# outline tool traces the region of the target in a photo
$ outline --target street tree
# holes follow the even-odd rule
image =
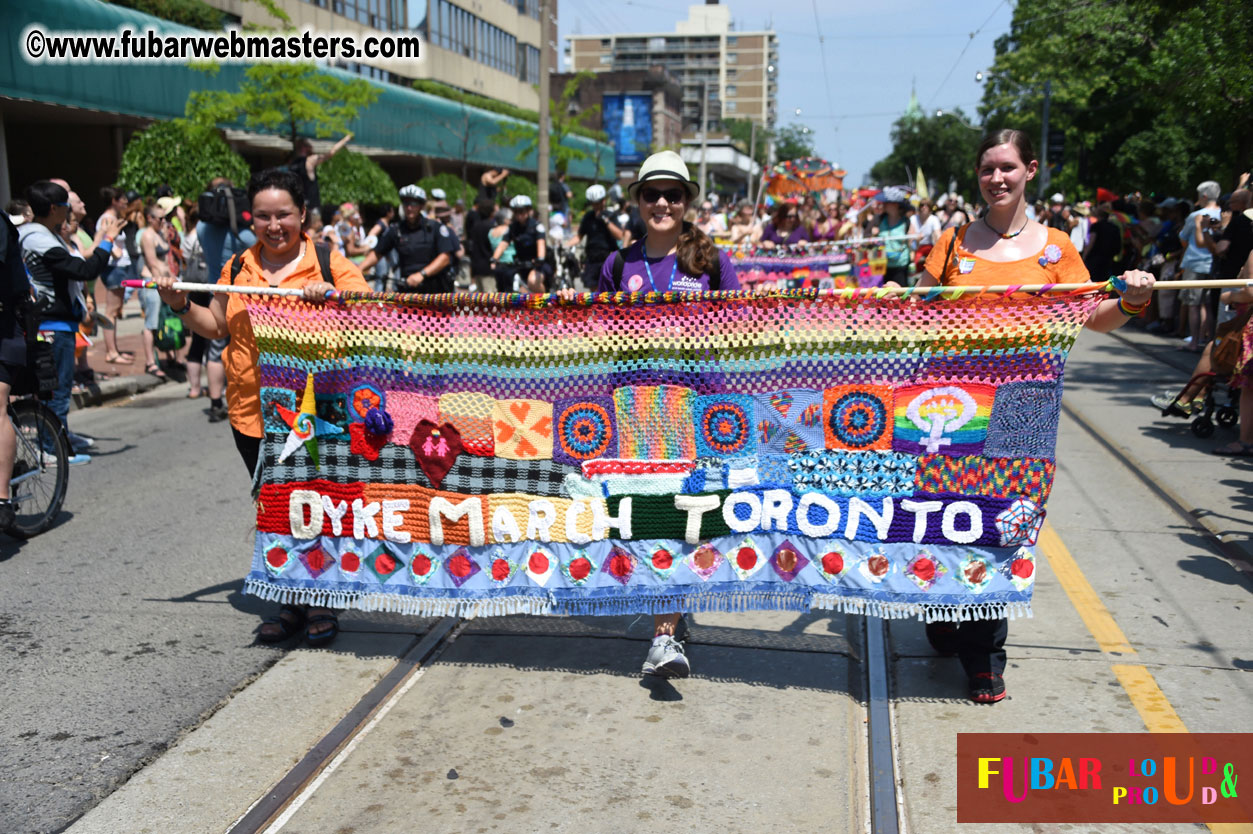
[[[178,194],[193,200],[215,176],[225,176],[237,183],[246,182],[250,175],[249,167],[243,158],[231,149],[216,128],[197,125],[182,118],[165,122],[158,122],[132,136],[125,147],[117,181],[122,187],[133,189],[143,195],[152,195],[160,185],[169,185]]]
[[[939,184],[938,190],[945,190],[955,181],[958,192],[972,200],[975,192],[974,155],[981,140],[981,131],[968,127],[969,118],[959,109],[939,116],[907,113],[895,122],[891,130],[892,150],[889,155],[872,166],[869,177],[878,185],[915,184],[916,170],[921,167],[925,177]]]
[[[816,152],[813,140],[813,133],[809,128],[798,124],[790,124],[778,130],[775,135],[775,158],[780,161],[816,156]]]
[[[186,106],[187,117],[206,126],[235,122],[243,115],[245,126],[252,129],[276,132],[290,140],[294,152],[302,131],[308,131],[321,138],[347,132],[349,123],[379,98],[379,88],[363,79],[343,80],[310,64],[256,64],[245,70],[244,80],[237,91],[215,90],[197,90],[190,93]]]
[[[773,131],[763,125],[757,125],[755,132],[755,142],[754,137],[753,120],[745,118],[723,118],[722,123],[733,141],[746,154],[752,151],[754,160],[759,164],[764,166],[767,162],[769,141],[774,135]]]
[[[571,113],[571,103],[577,94],[579,85],[595,76],[591,71],[583,71],[576,74],[567,81],[559,98],[551,99],[550,114],[550,151],[553,169],[559,174],[567,172],[571,163],[588,158],[588,151],[565,145],[564,138],[579,129],[587,130],[585,123],[600,109],[599,104]],[[503,124],[500,130],[490,138],[491,143],[504,147],[522,145],[515,158],[520,162],[537,152],[539,140],[537,124]]]
[[[1090,195],[1098,185],[1121,191],[1139,189],[1152,193],[1187,193],[1204,178],[1228,182],[1249,162],[1253,139],[1253,75],[1247,57],[1253,49],[1253,10],[1243,0],[1176,0],[1169,2],[1142,0],[1076,6],[1068,0],[1040,0],[1016,6],[1009,33],[996,40],[996,59],[989,72],[981,109],[988,128],[1017,127],[1035,138],[1042,134],[1043,81],[1051,82],[1050,129],[1062,132],[1065,150],[1052,180],[1055,188],[1070,194],[1078,188]]]
[[[344,149],[329,159],[318,168],[318,179],[323,202],[327,205],[337,205],[346,202],[371,205],[393,205],[397,199],[397,187],[388,174],[375,162],[363,154]]]

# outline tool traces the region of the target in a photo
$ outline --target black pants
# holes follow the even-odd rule
[[[1008,619],[967,621],[957,625],[958,655],[967,677],[982,673],[1003,674],[1006,666],[1007,655],[1003,647],[1008,635]]]
[[[232,427],[235,443],[251,478],[255,473],[260,453],[262,438],[247,436]]]

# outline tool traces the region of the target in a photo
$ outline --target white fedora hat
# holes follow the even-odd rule
[[[637,179],[627,187],[632,199],[637,199],[640,187],[649,180],[675,180],[684,184],[692,201],[700,195],[700,185],[691,179],[686,165],[677,152],[666,150],[654,154],[648,157],[641,166]]]

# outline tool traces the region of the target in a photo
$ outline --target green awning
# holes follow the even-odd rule
[[[0,19],[0,37],[13,47],[0,54],[0,96],[159,120],[183,117],[189,92],[204,89],[237,90],[246,67],[240,64],[222,64],[215,75],[174,64],[29,64],[18,45],[27,28],[36,25],[45,31],[114,33],[124,26],[139,30],[151,28],[168,34],[187,34],[196,31],[130,9],[93,0],[42,0],[37,3],[9,4]],[[393,153],[418,155],[460,161],[468,122],[470,140],[464,154],[470,163],[535,170],[534,153],[521,163],[515,158],[521,146],[505,147],[487,141],[505,124],[519,124],[512,118],[406,88],[365,79],[381,89],[379,99],[350,125],[356,145],[381,149]],[[612,146],[579,136],[568,136],[563,144],[585,151],[589,158],[571,163],[569,174],[574,177],[591,179],[609,175],[615,169]],[[323,67],[324,71],[345,79],[361,79],[345,70]]]

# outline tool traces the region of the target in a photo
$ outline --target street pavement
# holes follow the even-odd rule
[[[261,648],[251,634],[266,605],[240,595],[252,521],[245,476],[225,425],[207,425],[204,401],[187,401],[182,386],[166,385],[124,404],[74,413],[74,428],[100,438],[102,455],[74,471],[63,523],[29,544],[0,543],[0,603],[4,634],[5,718],[0,724],[0,832],[223,832],[283,777],[432,626],[431,620],[346,613],[343,636],[328,650]],[[641,681],[637,672],[650,636],[646,618],[488,618],[469,622],[309,787],[271,831],[634,831],[664,827],[696,832],[869,830],[862,623],[855,617],[758,613],[695,616],[689,649],[695,676],[673,683]],[[1251,464],[1207,454],[1233,436],[1230,429],[1202,441],[1146,404],[1149,394],[1187,379],[1190,358],[1163,341],[1134,331],[1114,336],[1084,333],[1069,363],[1057,472],[1032,618],[1010,624],[1008,700],[992,707],[971,704],[956,659],[935,657],[916,622],[890,623],[889,648],[898,785],[904,830],[926,834],[955,830],[954,755],[958,731],[1113,732],[1185,727],[1196,732],[1253,731],[1253,657],[1247,640],[1253,555]],[[1169,507],[1144,481],[1159,485],[1230,544],[1227,555]],[[1069,831],[1193,831],[1195,826],[1106,826]],[[1076,416],[1143,470],[1143,479],[1115,458]],[[996,832],[1059,831],[1056,827],[1003,825]]]

